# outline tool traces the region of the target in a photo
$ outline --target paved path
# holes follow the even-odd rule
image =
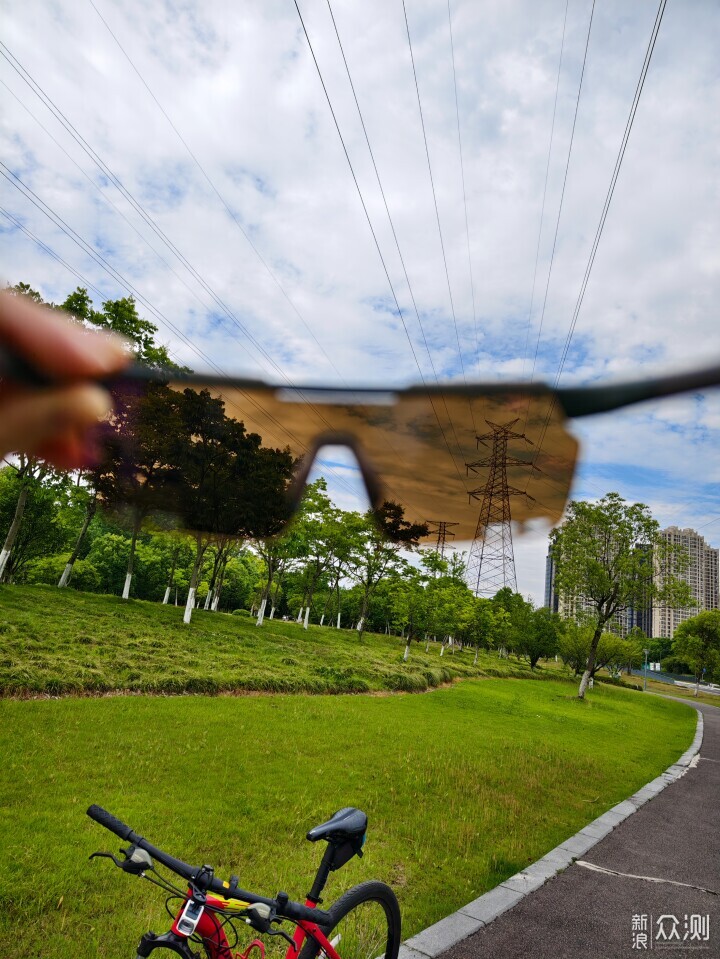
[[[695,758],[687,772],[614,828],[605,838],[579,856],[577,861],[481,929],[446,949],[421,948],[432,939],[424,933],[408,942],[407,959],[423,959],[427,955],[449,959],[624,959],[644,953],[666,953],[676,959],[720,959],[720,708],[698,705],[704,719],[704,734],[699,756]],[[468,907],[434,927],[451,940],[458,938],[459,927],[468,920]],[[638,933],[647,932],[647,949]]]

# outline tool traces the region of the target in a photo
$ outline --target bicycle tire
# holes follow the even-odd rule
[[[342,959],[397,959],[401,938],[401,917],[397,899],[392,889],[386,884],[376,881],[368,881],[351,888],[330,906],[331,923],[321,927],[326,936],[333,942]],[[308,937],[301,950],[298,959],[315,959],[321,951],[317,942]]]

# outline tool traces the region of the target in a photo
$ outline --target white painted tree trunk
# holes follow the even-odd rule
[[[320,625],[321,627],[324,623],[325,614],[324,612],[321,616]]]
[[[169,603],[169,599],[171,590],[171,586],[167,586],[165,592],[163,601],[163,605],[167,605]]]
[[[196,587],[191,587],[188,594],[183,620],[184,624],[189,624],[191,621],[192,611],[195,604]]]
[[[303,612],[303,607],[300,607],[296,621],[298,624],[302,622]]]
[[[211,608],[213,612],[217,612],[219,604],[220,597],[219,592],[214,595]]]
[[[20,527],[28,496],[28,486],[23,486],[19,495],[15,510],[14,517],[4,542],[2,550],[0,550],[0,582],[3,579],[6,566]]]
[[[444,654],[445,648],[444,643],[441,643],[441,647],[440,656],[442,657]]]
[[[583,674],[580,685],[578,693],[579,698],[584,698],[585,693],[590,683],[591,674],[590,670],[586,669]]]
[[[256,626],[262,626],[264,620],[264,616],[267,603],[267,598],[264,598],[261,603],[258,613],[257,621],[256,622]]]
[[[409,642],[408,642],[405,648],[403,659],[404,663],[405,661],[406,663],[409,658],[410,649],[410,645]]]
[[[209,589],[205,599],[204,605],[204,609],[207,610],[209,609],[212,601],[213,590]]]
[[[132,578],[133,573],[127,573],[126,576],[122,594],[122,599],[127,600],[129,597]]]
[[[62,588],[67,587],[73,567],[73,564],[67,563],[65,567],[58,583],[58,588]]]
[[[309,606],[305,608],[305,613],[303,625],[304,629],[306,630],[308,629],[310,610],[310,606]]]
[[[358,633],[362,633],[363,627],[364,620],[362,616],[358,621],[357,626],[356,628]]]
[[[269,617],[271,619],[275,618],[274,617],[276,607],[272,605],[271,610]]]
[[[342,613],[338,612],[337,619],[337,629],[340,629],[341,627],[341,614]]]

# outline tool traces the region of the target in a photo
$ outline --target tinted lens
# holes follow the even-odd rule
[[[494,520],[489,508],[507,493],[512,519],[521,522],[540,517],[557,523],[565,506],[577,453],[577,442],[564,430],[563,417],[550,392],[469,393],[408,391],[397,393],[277,388],[253,385],[188,385],[178,382],[165,385],[126,385],[116,390],[116,412],[106,431],[106,455],[99,468],[98,487],[102,500],[159,524],[239,536],[266,536],[281,531],[292,511],[288,496],[294,474],[306,475],[319,445],[351,442],[370,485],[371,501],[379,506],[385,498],[401,505],[409,522],[441,521],[454,524],[455,539],[473,539],[482,523]]]

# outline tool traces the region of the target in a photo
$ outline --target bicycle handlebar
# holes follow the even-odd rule
[[[151,857],[188,881],[198,884],[205,891],[215,893],[220,896],[241,899],[253,903],[261,903],[273,907],[279,916],[295,921],[308,921],[321,925],[328,925],[332,919],[327,911],[308,907],[300,903],[289,900],[283,902],[281,907],[276,899],[270,899],[228,884],[213,877],[198,883],[202,869],[188,864],[166,853],[153,845],[109,812],[98,805],[92,804],[87,810],[87,815],[123,840],[145,850]]]

